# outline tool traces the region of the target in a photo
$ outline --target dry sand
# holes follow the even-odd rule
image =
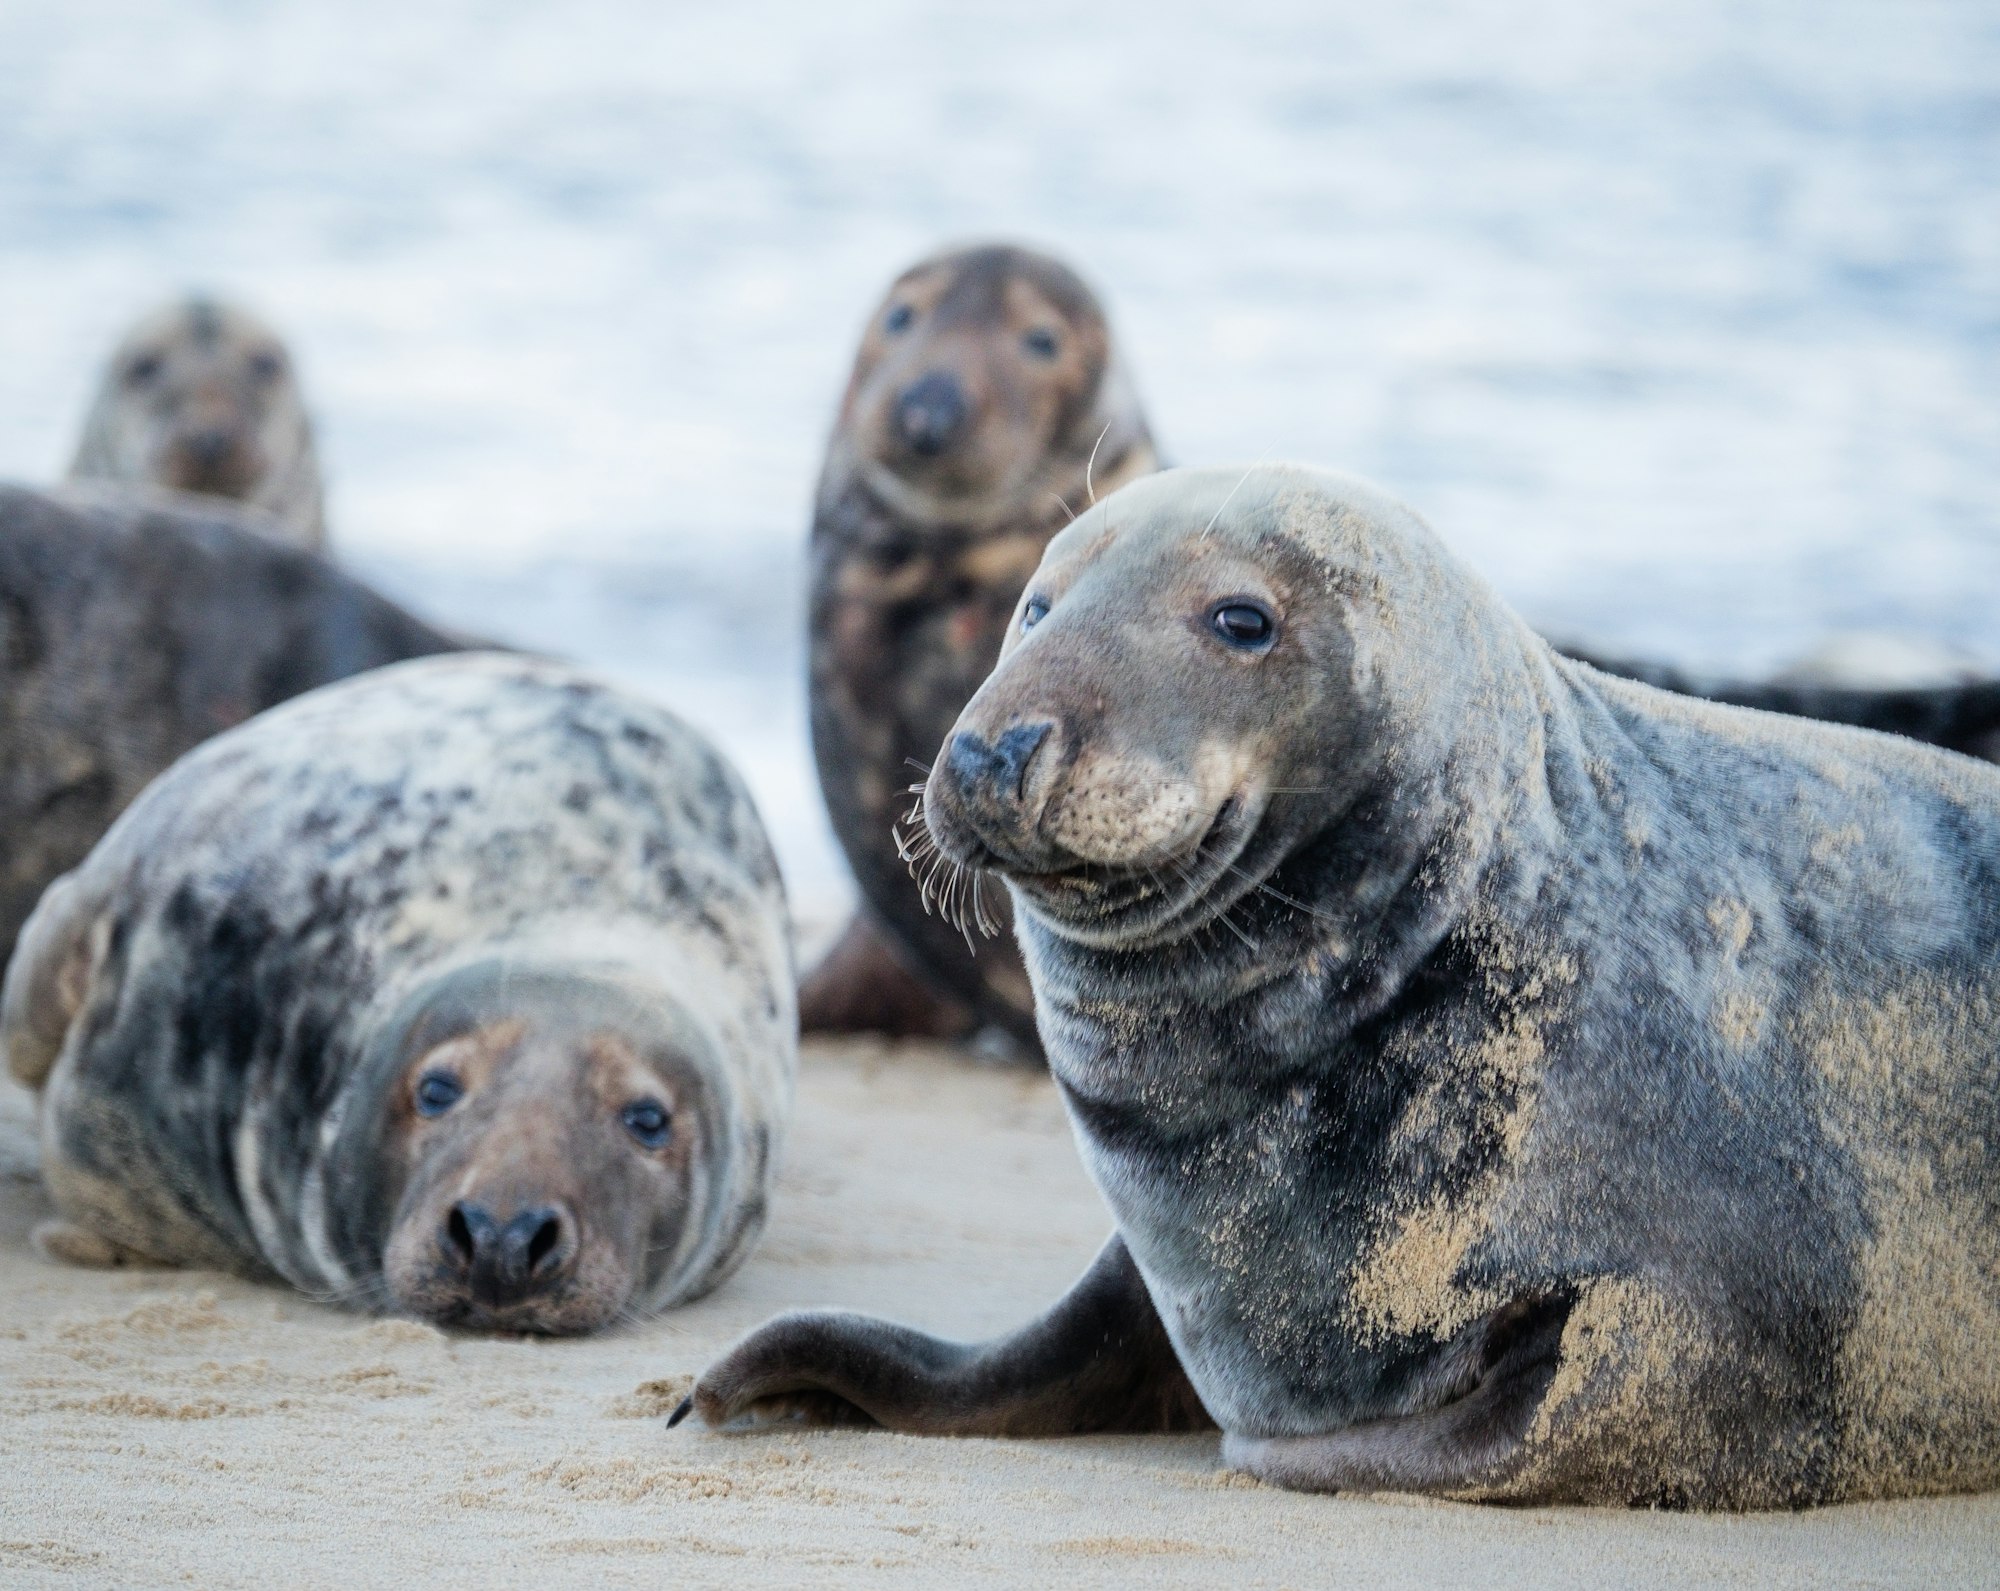
[[[1588,1511],[1486,1509],[1405,1499],[1300,1497],[1223,1474],[1214,1438],[928,1441],[864,1432],[722,1437],[662,1423],[689,1375],[737,1333],[787,1305],[866,1307],[958,1335],[1000,1331],[1051,1300],[1087,1262],[1107,1226],[1046,1080],[937,1050],[818,1045],[807,1051],[789,1168],[766,1243],[716,1296],[643,1328],[578,1342],[488,1341],[340,1314],[279,1289],[206,1273],[76,1271],[42,1262],[26,1239],[47,1208],[35,1179],[26,1096],[0,1097],[0,1583],[237,1586],[874,1585],[1588,1586],[1718,1582],[1757,1587],[2000,1584],[2000,1496],[1851,1507],[1798,1516],[1701,1517]]]

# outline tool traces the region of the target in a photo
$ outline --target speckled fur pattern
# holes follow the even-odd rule
[[[315,551],[325,546],[323,497],[316,445],[292,356],[272,328],[243,308],[196,295],[156,309],[131,328],[108,360],[91,404],[70,473],[71,478],[186,492],[235,500],[270,516],[254,522],[266,535]]]
[[[873,316],[825,460],[813,525],[810,630],[812,734],[821,784],[833,825],[859,885],[869,926],[892,941],[897,959],[940,991],[1033,1048],[1032,997],[1009,935],[973,940],[925,906],[893,833],[946,730],[992,666],[1020,591],[1050,539],[1090,498],[1158,465],[1147,429],[1097,299],[1065,265],[1027,249],[983,245],[918,263],[891,288],[887,305],[915,291],[925,306],[908,349],[889,346]],[[988,457],[946,489],[897,474],[934,465],[886,457],[878,412],[899,383],[929,369],[952,370],[978,398],[972,428],[994,432]],[[1036,371],[1014,372],[1014,338],[1024,323],[1022,293],[1065,338],[1058,401],[1025,416]]]
[[[111,487],[77,486],[50,493],[0,485],[0,745],[0,954],[6,953],[45,887],[79,862],[147,782],[197,743],[299,693],[372,667],[458,648],[459,644],[311,554],[272,542],[259,515],[219,501]]]
[[[1752,1509],[1991,1487],[2000,1475],[2000,772],[1903,739],[1694,701],[1607,676],[1554,654],[1397,503],[1346,477],[1276,468],[1167,473],[1125,488],[1054,541],[1031,587],[1049,613],[1009,649],[958,725],[990,742],[1017,724],[1052,725],[1005,814],[957,778],[931,781],[931,827],[955,855],[981,844],[1008,875],[1051,1068],[1143,1286],[1128,1289],[1123,1330],[1156,1312],[1233,1465],[1305,1489],[1400,1489],[1478,1499]],[[1037,1390],[1077,1430],[1106,1423],[1094,1398],[1066,1395],[1083,1359],[1048,1353],[1026,1368],[1001,1339],[977,1363],[1011,1365],[1004,1387],[939,1375],[946,1346],[847,1315],[767,1327],[704,1375],[694,1406],[715,1423],[753,1419],[775,1389],[829,1386],[897,1429],[997,1430]],[[1270,602],[1280,627],[1267,656],[1230,651],[1207,633],[1212,604],[1250,592]],[[1101,870],[1121,831],[1131,855],[1165,859],[1135,875]],[[1071,1299],[1017,1341],[1047,1343]],[[1161,817],[1160,791],[1179,792],[1192,815]],[[1087,837],[1100,871],[1074,863]]]
[[[384,1251],[409,1169],[395,1151],[408,1055],[427,1013],[459,1007],[456,1032],[501,1032],[526,996],[560,1010],[580,1003],[640,1049],[656,1039],[696,1075],[681,1131],[699,1146],[683,1203],[656,1222],[619,1313],[641,1314],[700,1294],[742,1261],[758,1232],[790,1111],[796,1048],[789,927],[776,864],[747,791],[722,758],[670,714],[562,665],[490,653],[414,661],[308,694],[198,748],[161,777],[35,912],[8,975],[0,1032],[14,1076],[42,1090],[44,1173],[65,1219],[149,1259],[276,1275],[317,1296],[382,1307]],[[547,1109],[544,1136],[586,1103],[571,1095]]]

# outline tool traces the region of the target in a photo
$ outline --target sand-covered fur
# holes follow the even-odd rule
[[[203,494],[236,500],[270,515],[258,525],[279,538],[315,551],[325,544],[321,479],[314,440],[293,357],[276,333],[248,310],[209,298],[195,296],[161,307],[138,322],[116,347],[100,379],[70,472],[72,478]]]
[[[42,1090],[43,1173],[75,1251],[79,1232],[135,1257],[276,1275],[315,1295],[472,1326],[577,1332],[699,1295],[740,1263],[758,1232],[790,1109],[796,1038],[788,924],[774,860],[746,790],[717,754],[669,713],[553,663],[483,654],[419,661],[309,694],[197,749],[151,787],[83,864],[47,892],[8,972],[0,1030],[13,1076]]]
[[[1155,1312],[1231,1463],[1286,1486],[1739,1509],[1989,1487],[2000,1475],[2000,773],[1896,738],[1695,702],[1602,675],[1556,656],[1396,502],[1337,475],[1268,469],[1168,473],[1126,488],[1055,540],[1024,597],[1017,634],[942,752],[927,795],[928,824],[947,855],[1001,872],[1012,889],[1051,1066],[1120,1234],[1089,1284],[1019,1340],[1067,1345],[1026,1362],[1003,1339],[972,1354],[853,1316],[776,1323],[706,1372],[694,1405],[711,1422],[744,1421],[817,1389],[902,1429],[999,1430],[1025,1399],[1068,1404],[1077,1429],[1103,1424],[1107,1331],[1066,1339],[1049,1322],[1102,1301],[1121,1246],[1137,1266],[1118,1331],[1154,1364],[1144,1324]]]

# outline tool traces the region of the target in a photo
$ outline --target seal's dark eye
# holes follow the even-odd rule
[[[1210,615],[1210,626],[1227,645],[1244,650],[1255,650],[1266,646],[1273,639],[1276,627],[1274,617],[1260,604],[1238,599],[1217,605]]]
[[[1052,360],[1057,357],[1060,347],[1059,338],[1053,330],[1045,327],[1037,327],[1026,332],[1021,339],[1022,346],[1030,355],[1043,360]]]
[[[448,1071],[432,1070],[422,1074],[418,1080],[414,1093],[415,1108],[420,1116],[434,1117],[442,1114],[458,1102],[464,1093],[463,1085],[457,1077]]]
[[[884,329],[891,334],[902,333],[913,323],[915,316],[915,309],[907,303],[898,303],[890,308],[884,319]]]
[[[261,382],[273,381],[279,376],[283,368],[280,356],[275,352],[268,350],[259,350],[251,355],[247,361],[250,372],[254,378]]]
[[[147,384],[158,376],[163,366],[162,356],[154,353],[145,353],[135,357],[127,366],[125,376],[128,383],[136,386]]]
[[[671,1136],[672,1118],[666,1107],[657,1100],[647,1098],[628,1104],[621,1113],[621,1120],[624,1126],[639,1143],[649,1149],[661,1148]]]
[[[1021,628],[1023,632],[1033,628],[1050,610],[1050,604],[1045,598],[1038,596],[1031,596],[1025,604],[1021,620]]]

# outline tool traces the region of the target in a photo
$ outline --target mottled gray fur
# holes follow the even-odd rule
[[[82,486],[49,493],[0,485],[0,840],[0,955],[4,955],[47,884],[78,862],[146,783],[198,742],[296,694],[365,669],[461,645],[305,551],[275,543],[262,530],[262,516],[218,501]]]
[[[723,759],[672,715],[555,663],[479,653],[410,663],[308,694],[196,749],[148,789],[83,864],[44,896],[8,973],[0,1031],[14,1076],[43,1090],[44,1175],[66,1221],[140,1257],[274,1274],[313,1294],[371,1305],[408,1304],[383,1285],[384,1252],[418,1176],[406,1077],[413,1057],[527,1012],[569,1019],[582,1042],[608,1031],[678,1082],[677,1142],[694,1146],[685,1184],[655,1212],[578,1210],[583,1226],[614,1224],[639,1248],[617,1296],[532,1328],[574,1330],[684,1300],[712,1286],[745,1256],[758,1231],[789,1111],[796,1049],[789,933],[777,867],[747,792]],[[596,1105],[575,1091],[536,1108],[520,1131],[546,1138]],[[604,1112],[603,1154],[638,1153],[618,1129],[615,1098]],[[434,1222],[414,1250],[420,1261],[435,1249]]]
[[[1298,469],[1168,472],[1124,489],[1055,540],[1025,598],[1048,605],[967,708],[929,786],[928,823],[947,853],[1007,876],[1052,1069],[1119,1234],[1086,1288],[1021,1339],[1058,1347],[957,1349],[852,1316],[810,1316],[766,1327],[703,1376],[694,1407],[719,1424],[817,1395],[907,1430],[1088,1429],[1161,1422],[1102,1361],[1115,1332],[1064,1333],[1077,1312],[1114,1320],[1164,1395],[1184,1372],[1237,1465],[1285,1486],[1412,1490],[1484,1499],[1758,1508],[1994,1486],[2000,1462],[2000,772],[1902,739],[1697,702],[1603,675],[1554,654],[1398,504],[1351,480]],[[1269,644],[1230,645],[1212,621],[1219,606],[1249,600],[1276,616]],[[1161,1364],[1141,1326],[1156,1311],[1177,1362]]]

